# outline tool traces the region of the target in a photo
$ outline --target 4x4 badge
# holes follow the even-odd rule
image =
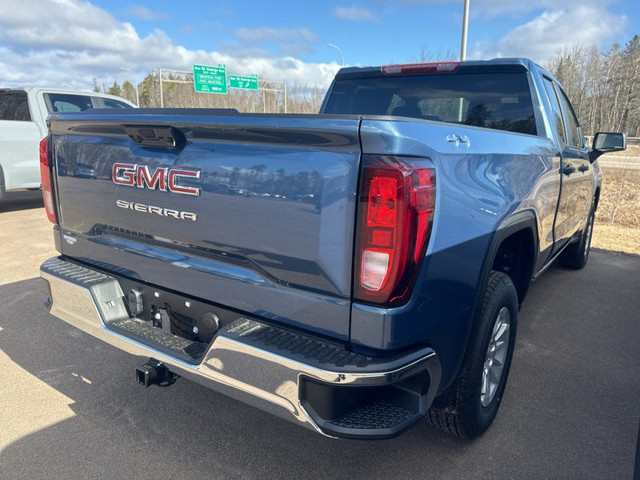
[[[459,146],[460,143],[464,144],[468,147],[470,147],[471,143],[469,138],[465,135],[451,134],[447,136],[446,137],[446,141],[451,143],[455,143],[456,146]]]

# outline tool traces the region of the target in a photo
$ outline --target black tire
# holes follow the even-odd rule
[[[592,206],[589,216],[587,224],[581,235],[580,240],[573,243],[566,247],[559,257],[559,261],[562,266],[572,269],[582,269],[587,263],[590,251],[593,227],[595,216],[595,210]]]
[[[464,438],[471,439],[478,437],[491,425],[498,411],[506,384],[514,350],[517,324],[518,300],[515,288],[509,276],[500,272],[493,271],[490,276],[481,305],[481,310],[474,326],[465,358],[457,379],[427,412],[427,419],[430,424],[442,430]],[[488,377],[485,372],[489,361],[489,348],[494,336],[494,328],[505,314],[507,311],[509,328],[503,335],[508,339],[503,360],[501,373],[495,383],[496,387],[491,395],[481,395],[485,391],[483,381]]]

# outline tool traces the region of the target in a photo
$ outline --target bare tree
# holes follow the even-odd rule
[[[640,38],[636,34],[623,49],[616,43],[609,50],[602,52],[594,46],[580,45],[564,49],[547,65],[547,69],[555,75],[562,84],[571,99],[585,134],[592,134],[597,131],[623,131],[630,136],[640,136],[640,84],[637,80],[640,75]]]

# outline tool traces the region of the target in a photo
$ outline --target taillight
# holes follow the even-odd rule
[[[53,199],[51,177],[51,165],[49,159],[49,151],[48,144],[49,138],[46,137],[40,141],[40,161],[41,183],[42,194],[45,208],[48,218],[51,222],[56,223],[54,202]]]
[[[403,158],[388,156],[364,156],[361,178],[356,258],[355,299],[378,304],[397,305],[406,301],[410,295],[425,254],[432,226],[435,204],[435,172],[431,163],[425,159]]]
[[[461,62],[439,62],[435,63],[430,63],[408,64],[382,66],[382,72],[386,75],[420,74],[423,73],[450,73],[455,72],[458,68]]]

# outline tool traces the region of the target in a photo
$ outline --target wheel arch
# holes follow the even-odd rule
[[[521,305],[528,290],[532,279],[534,266],[537,258],[538,246],[538,229],[535,214],[531,211],[527,210],[513,214],[502,221],[498,226],[493,234],[486,252],[485,258],[477,284],[472,316],[465,341],[463,352],[458,361],[456,373],[446,385],[441,385],[440,394],[444,393],[459,376],[461,367],[468,353],[471,334],[476,328],[481,302],[501,247],[506,242],[514,238],[529,238],[529,258],[530,264],[519,280],[520,286],[513,282],[518,294],[519,305]]]
[[[518,213],[502,222],[496,231],[489,248],[489,253],[485,262],[483,273],[485,281],[493,270],[505,273],[510,277],[518,293],[519,304],[522,304],[530,286],[533,275],[537,257],[538,245],[537,223],[533,212],[528,211]]]

